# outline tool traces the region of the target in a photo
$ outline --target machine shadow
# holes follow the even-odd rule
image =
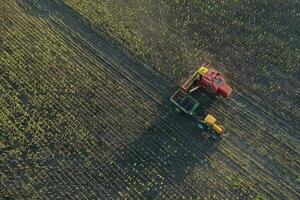
[[[112,192],[112,196],[117,192],[123,194],[128,192],[130,188],[130,195],[136,193],[148,199],[152,199],[159,196],[164,189],[171,186],[176,188],[178,186],[187,193],[192,194],[191,189],[187,186],[183,188],[179,186],[186,176],[192,172],[196,168],[200,168],[207,163],[207,159],[214,153],[217,145],[212,139],[207,138],[202,130],[197,127],[197,123],[195,117],[190,117],[183,113],[176,112],[171,103],[160,109],[160,113],[156,120],[133,141],[114,154],[118,156],[113,161],[113,166],[110,164],[104,167],[103,174],[111,180],[107,181],[114,184],[107,188],[107,190],[114,188],[116,191]],[[208,108],[213,105],[216,99],[208,97],[206,97],[197,113],[206,113]],[[117,181],[112,174],[121,174],[124,176],[119,176]],[[172,111],[166,115],[166,109],[171,109]]]

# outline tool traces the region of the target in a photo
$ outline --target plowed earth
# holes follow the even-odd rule
[[[228,52],[221,49],[215,51],[221,58],[230,58],[224,61],[221,67],[234,90],[232,97],[226,100],[199,93],[195,95],[201,104],[199,116],[212,112],[230,135],[219,143],[215,143],[209,139],[198,129],[195,120],[176,112],[168,99],[176,89],[176,83],[173,78],[157,71],[140,61],[110,37],[92,27],[91,23],[62,1],[5,1],[0,4],[0,50],[0,95],[1,109],[0,113],[1,149],[1,198],[14,199],[34,198],[41,199],[122,199],[126,197],[132,199],[183,199],[184,197],[194,199],[251,199],[263,197],[271,199],[299,199],[299,116],[299,76],[290,76],[274,69],[273,78],[282,80],[280,91],[284,91],[287,96],[269,93],[269,87],[256,88],[251,82],[257,79],[269,82],[268,77],[254,77],[250,71],[256,64],[244,51]],[[187,75],[190,69],[184,69]]]

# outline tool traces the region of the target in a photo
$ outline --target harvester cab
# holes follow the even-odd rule
[[[213,139],[216,140],[220,139],[224,134],[224,128],[220,125],[215,122],[217,121],[216,118],[212,115],[208,114],[198,125],[198,126],[200,129],[209,131],[210,134]]]

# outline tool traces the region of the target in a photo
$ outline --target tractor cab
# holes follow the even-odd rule
[[[200,129],[209,131],[210,134],[213,139],[216,140],[220,139],[224,132],[224,128],[216,123],[217,120],[216,119],[213,115],[208,114],[198,125],[198,126]]]

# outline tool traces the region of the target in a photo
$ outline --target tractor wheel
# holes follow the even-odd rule
[[[216,141],[220,139],[220,137],[216,132],[212,130],[211,133],[212,139],[214,139]]]

